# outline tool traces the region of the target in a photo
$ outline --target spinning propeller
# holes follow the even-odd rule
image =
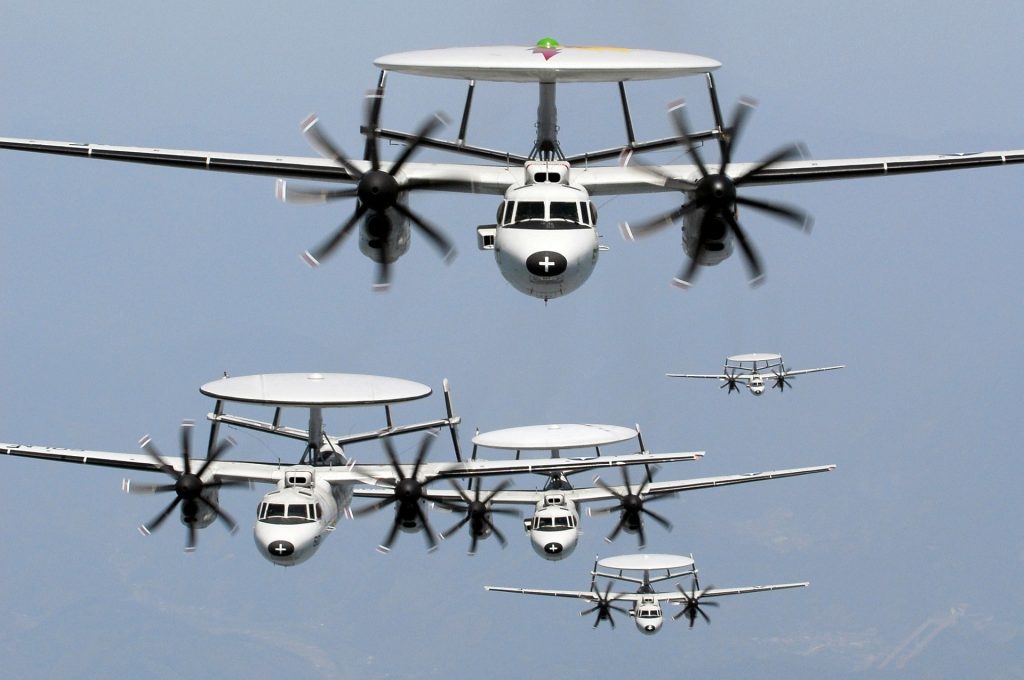
[[[597,599],[597,603],[594,607],[580,612],[580,616],[585,616],[596,611],[597,615],[592,628],[596,628],[602,620],[607,620],[614,630],[615,624],[611,614],[612,609],[628,616],[629,611],[612,603],[622,598],[622,594],[614,597],[609,597],[612,585],[609,581],[603,595],[597,590],[596,586],[592,585],[592,591]]]
[[[447,121],[439,112],[425,121],[393,164],[385,170],[379,160],[379,125],[381,90],[375,90],[368,97],[365,132],[367,139],[365,154],[371,168],[364,172],[346,158],[344,152],[321,129],[317,115],[312,115],[302,122],[302,131],[310,145],[322,156],[333,161],[358,182],[354,188],[336,189],[320,189],[312,187],[294,187],[283,180],[277,180],[277,196],[281,201],[297,203],[317,203],[349,198],[358,198],[354,213],[332,235],[311,251],[305,251],[303,258],[309,265],[315,267],[339,246],[363,217],[367,215],[371,246],[382,249],[375,288],[386,288],[390,281],[390,265],[397,255],[389,251],[393,226],[388,211],[393,210],[419,228],[438,249],[448,263],[455,255],[455,247],[436,227],[406,205],[402,195],[420,189],[438,189],[454,184],[443,180],[416,180],[401,182],[399,176],[402,168],[426,138]]]
[[[215,501],[202,495],[205,490],[219,487],[246,485],[246,482],[235,482],[214,480],[206,481],[202,479],[209,465],[225,453],[234,443],[229,439],[223,440],[207,454],[207,458],[197,472],[193,473],[190,452],[192,421],[185,420],[181,427],[181,448],[184,471],[180,473],[167,463],[148,435],[140,439],[140,445],[157,464],[162,472],[175,479],[174,484],[134,484],[126,479],[123,487],[126,492],[133,494],[147,494],[173,492],[177,495],[163,511],[150,522],[139,527],[141,533],[148,535],[157,529],[178,505],[182,504],[182,515],[188,531],[186,551],[194,551],[196,543],[196,523],[200,505],[204,505],[214,512],[215,516],[223,521],[233,534],[237,529],[237,524]]]
[[[701,607],[706,606],[718,607],[719,603],[711,601],[701,604],[700,599],[714,586],[709,586],[699,591],[697,589],[697,583],[694,581],[691,592],[687,593],[681,584],[676,584],[676,587],[685,599],[684,608],[673,616],[673,620],[677,620],[685,615],[689,620],[689,628],[693,627],[698,614],[710,625],[710,619]]]
[[[644,507],[645,502],[666,497],[667,495],[643,497],[652,481],[652,476],[649,471],[644,481],[634,493],[629,475],[628,468],[624,465],[621,469],[627,493],[622,494],[610,487],[598,477],[594,480],[596,485],[615,496],[619,501],[618,505],[597,509],[588,509],[588,514],[593,515],[607,514],[618,511],[621,513],[619,520],[613,531],[604,539],[609,543],[613,541],[624,528],[636,528],[641,549],[646,546],[645,535],[643,527],[642,515],[647,515],[670,531],[672,527],[672,523],[660,515]]]
[[[792,385],[784,374],[777,373],[773,372],[774,382],[771,388],[778,388],[780,392],[784,392],[787,387],[792,388]]]
[[[406,476],[402,469],[393,445],[388,437],[383,439],[385,450],[397,480],[393,488],[394,492],[392,496],[382,499],[371,505],[352,511],[355,517],[375,512],[391,504],[398,504],[392,526],[383,543],[378,546],[378,550],[385,553],[389,551],[403,523],[418,520],[422,527],[425,538],[431,551],[436,550],[437,542],[420,501],[423,497],[423,489],[426,483],[421,483],[417,478],[420,467],[426,458],[434,437],[428,433],[423,438],[410,476]],[[457,509],[453,505],[434,499],[435,504],[450,509]]]
[[[674,178],[658,168],[642,164],[636,166],[662,179],[665,187],[686,193],[688,201],[679,207],[633,226],[625,222],[620,225],[623,236],[630,240],[658,231],[697,211],[703,211],[696,233],[696,245],[691,261],[673,283],[684,288],[691,286],[704,253],[731,231],[739,245],[750,272],[750,285],[757,285],[763,281],[764,273],[760,258],[736,217],[737,204],[773,214],[806,231],[810,229],[811,217],[797,208],[774,202],[738,195],[737,189],[750,182],[776,164],[802,155],[802,146],[794,144],[781,148],[735,178],[726,172],[732,160],[732,149],[755,105],[751,100],[741,99],[737,106],[730,125],[722,128],[720,112],[715,105],[715,116],[722,133],[718,136],[721,158],[720,167],[712,171],[706,166],[691,137],[682,102],[674,103],[669,110],[670,116],[688,154],[699,170],[701,177],[695,182]],[[623,156],[624,164],[629,162],[632,154]]]
[[[445,539],[468,523],[470,525],[471,541],[468,555],[475,555],[478,539],[486,535],[488,530],[494,534],[503,548],[507,545],[507,540],[490,519],[491,513],[521,515],[516,509],[488,507],[488,503],[499,493],[512,484],[510,480],[503,481],[485,497],[481,498],[481,490],[479,482],[471,498],[454,479],[448,481],[465,503],[464,507],[454,506],[459,510],[466,513],[462,519],[448,530],[439,535]]]
[[[740,393],[740,388],[738,387],[736,375],[731,374],[727,374],[724,379],[726,381],[720,386],[720,390],[722,388],[728,387],[727,394],[730,394],[735,391],[735,392]]]

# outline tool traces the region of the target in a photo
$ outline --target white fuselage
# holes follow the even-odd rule
[[[765,392],[765,383],[763,377],[757,374],[753,374],[747,382],[747,386],[752,395],[759,396]]]
[[[261,555],[275,564],[282,566],[294,566],[308,560],[316,551],[328,533],[333,530],[342,510],[350,502],[350,487],[345,485],[332,485],[316,479],[314,467],[290,469],[275,490],[267,493],[260,502],[254,533],[254,540]]]
[[[524,520],[524,525],[530,536],[531,544],[536,553],[547,560],[556,561],[569,556],[574,550],[577,544],[579,535],[579,515],[575,503],[565,498],[563,494],[556,491],[552,491],[545,494],[544,498],[537,504],[534,517]]]
[[[525,170],[527,183],[509,188],[499,209],[493,244],[496,260],[503,277],[521,292],[545,300],[563,296],[577,289],[588,279],[596,265],[599,252],[598,235],[595,227],[596,215],[586,190],[568,182],[569,167],[567,163],[553,162],[527,163]]]
[[[655,598],[651,597],[643,597],[634,607],[630,613],[634,620],[638,630],[645,635],[652,635],[656,633],[661,629],[664,622],[664,617],[662,608]]]

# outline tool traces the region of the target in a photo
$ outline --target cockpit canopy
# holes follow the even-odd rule
[[[533,529],[540,531],[561,531],[576,527],[576,518],[571,515],[565,514],[564,515],[546,516],[534,516]]]
[[[638,610],[637,617],[642,619],[649,618],[657,618],[662,616],[662,611],[658,608],[645,607]]]
[[[590,201],[575,202],[555,201],[520,201],[503,201],[499,206],[496,220],[499,225],[528,229],[578,229],[592,227],[597,222],[597,210]]]
[[[320,503],[283,503],[261,502],[258,509],[258,521],[273,524],[301,524],[319,520],[322,516],[322,509]]]

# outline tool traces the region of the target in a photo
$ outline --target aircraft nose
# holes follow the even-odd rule
[[[543,250],[531,254],[526,260],[526,266],[528,271],[535,276],[542,277],[554,277],[562,275],[566,270],[568,266],[567,258],[563,255],[555,251]]]
[[[268,554],[273,558],[282,558],[291,556],[295,551],[295,547],[291,542],[282,540],[277,540],[270,542],[267,546]]]
[[[653,625],[646,625],[645,628],[645,630],[649,632],[653,632],[655,630],[655,626]]]
[[[550,542],[544,545],[544,549],[545,553],[549,554],[554,555],[560,554],[564,548],[562,544],[555,542]]]

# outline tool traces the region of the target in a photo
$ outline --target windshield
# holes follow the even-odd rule
[[[534,529],[542,531],[560,531],[568,529],[576,525],[571,516],[556,516],[554,517],[536,517],[534,523]]]
[[[262,503],[259,510],[258,520],[263,522],[274,524],[296,524],[310,522],[320,514],[313,505],[304,503],[296,504]]]
[[[580,220],[579,204],[575,202],[551,202],[547,207],[544,202],[536,201],[517,201],[515,205],[514,221],[508,226],[525,229],[576,229],[587,228]]]

